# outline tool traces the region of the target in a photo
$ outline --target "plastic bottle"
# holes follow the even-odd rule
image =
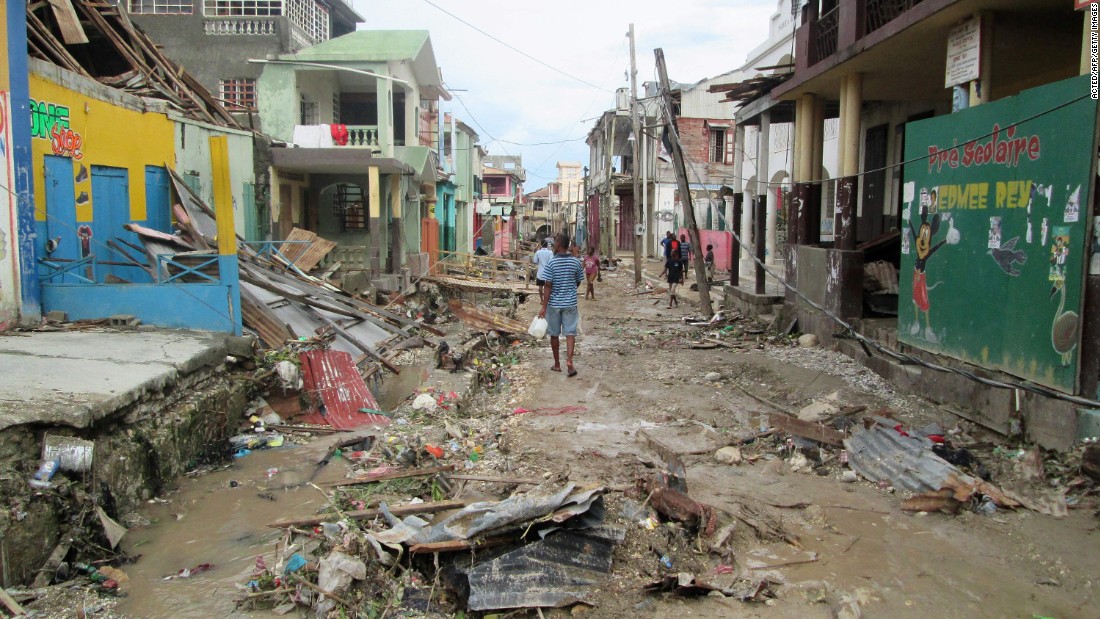
[[[51,480],[59,468],[60,464],[60,459],[41,461],[38,468],[29,481],[30,485],[39,488],[48,488],[52,486]]]
[[[108,577],[99,572],[95,566],[83,563],[74,563],[73,567],[77,570],[86,574],[92,582],[98,583],[102,583],[108,580]]]

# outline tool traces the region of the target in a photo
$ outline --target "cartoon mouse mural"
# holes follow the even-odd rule
[[[929,287],[927,283],[927,265],[929,258],[939,250],[949,239],[942,239],[933,245],[933,239],[939,231],[941,220],[941,215],[937,212],[928,217],[930,212],[937,209],[937,191],[933,189],[929,192],[922,191],[920,210],[920,225],[914,231],[912,221],[908,222],[914,241],[916,257],[914,263],[914,271],[912,289],[913,301],[916,312],[915,320],[910,329],[910,335],[917,335],[921,333],[920,317],[923,312],[925,325],[924,339],[931,342],[939,341],[930,324],[930,310]],[[952,225],[950,234],[959,235]]]

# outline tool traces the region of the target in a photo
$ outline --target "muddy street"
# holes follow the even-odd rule
[[[1082,496],[1062,519],[1024,508],[983,511],[968,503],[954,514],[901,509],[911,492],[851,475],[840,448],[775,430],[768,415],[825,402],[856,420],[886,414],[906,429],[936,423],[982,458],[995,485],[1026,489],[1019,467],[976,428],[919,398],[898,394],[877,377],[838,353],[768,334],[766,323],[734,319],[720,326],[692,326],[693,301],[669,310],[660,292],[634,294],[629,267],[606,273],[594,301],[582,301],[575,377],[550,371],[551,355],[546,340],[495,349],[500,372],[459,407],[443,407],[445,382],[485,372],[484,361],[462,373],[434,369],[429,349],[404,353],[398,362],[409,371],[387,378],[378,399],[392,406],[392,425],[359,433],[378,437],[370,454],[349,454],[319,468],[318,462],[342,434],[293,435],[282,447],[257,451],[181,478],[172,491],[152,499],[125,520],[131,527],[120,548],[137,561],[121,567],[129,577],[126,596],[106,607],[80,601],[104,616],[135,617],[273,616],[274,611],[306,615],[317,600],[284,569],[295,551],[308,560],[301,574],[312,574],[328,548],[350,548],[368,565],[363,588],[344,589],[340,599],[362,599],[364,616],[453,616],[466,611],[467,591],[452,586],[451,573],[503,553],[481,539],[459,551],[416,555],[388,567],[346,532],[373,535],[388,545],[383,517],[350,520],[340,515],[356,509],[456,500],[465,505],[570,484],[600,493],[603,525],[620,531],[607,572],[579,596],[590,617],[706,617],[1091,616],[1100,559],[1083,549],[1095,544],[1095,500]],[[442,457],[423,456],[413,467],[454,466],[442,477],[404,479],[338,488],[332,485],[407,466],[389,457],[409,445],[442,445]],[[705,506],[698,520],[676,520],[659,508],[663,489],[643,485],[664,471],[682,479],[691,505]],[[707,586],[647,593],[645,588],[686,578]],[[532,301],[517,305],[516,320],[527,323],[538,309]],[[412,402],[427,392],[438,404],[417,411]],[[461,340],[467,326],[453,320],[447,337]],[[727,343],[707,350],[690,347],[706,337]],[[268,525],[287,518],[317,523],[279,528]],[[720,462],[714,454],[736,444],[737,456]],[[438,523],[452,511],[421,517]],[[285,582],[262,584],[268,572]],[[545,617],[570,612],[546,608]]]

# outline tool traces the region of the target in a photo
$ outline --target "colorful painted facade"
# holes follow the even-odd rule
[[[109,264],[129,261],[109,242],[123,240],[138,245],[137,236],[122,229],[125,223],[134,223],[170,233],[171,227],[169,182],[166,166],[175,163],[173,122],[163,113],[146,112],[143,100],[123,94],[49,64],[35,60],[30,81],[30,101],[37,250],[41,256],[63,261],[84,259],[94,255],[99,265],[93,279],[102,283],[109,274],[129,282],[150,282],[148,274],[138,267]]]

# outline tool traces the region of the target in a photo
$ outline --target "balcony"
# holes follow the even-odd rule
[[[381,146],[379,142],[378,126],[374,125],[347,125],[348,135],[347,143],[340,147],[365,148],[370,148],[377,151],[381,151]]]
[[[811,65],[831,56],[836,53],[838,48],[839,22],[840,7],[835,7],[812,23],[812,34],[813,46],[811,52],[812,56],[810,60]]]
[[[250,18],[230,18],[211,20],[204,20],[203,26],[205,35],[222,36],[262,36],[279,35],[278,21],[281,17],[252,17]]]
[[[923,0],[865,0],[864,12],[865,22],[864,34],[868,34],[884,26],[915,6]]]

